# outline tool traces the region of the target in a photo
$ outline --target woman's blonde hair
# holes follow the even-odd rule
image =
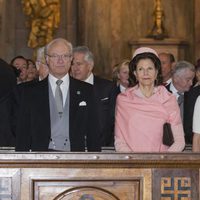
[[[115,83],[117,83],[119,80],[118,75],[122,66],[126,65],[129,66],[130,60],[129,59],[125,59],[123,60],[119,63],[113,66],[112,74],[112,78]]]

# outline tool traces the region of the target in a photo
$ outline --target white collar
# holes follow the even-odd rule
[[[125,88],[124,86],[120,84],[119,86],[120,88],[120,92],[124,92],[126,90],[126,86]]]
[[[167,85],[171,83],[172,82],[172,78],[168,79],[165,83],[167,83]]]
[[[170,90],[176,97],[177,98],[181,95],[177,93],[180,91],[177,90],[173,84],[173,82],[171,82],[170,86]],[[184,94],[184,93],[183,92],[183,94]]]
[[[57,78],[56,77],[49,73],[49,74],[48,78],[50,83],[52,83],[56,84],[56,81],[59,79]],[[60,79],[61,80],[64,82],[69,82],[69,75],[68,72],[65,76]]]
[[[94,83],[94,76],[92,72],[87,79],[83,81],[93,85]]]
[[[63,82],[60,86],[62,92],[63,98],[63,104],[65,103],[69,87],[69,75],[68,72],[65,76],[60,79],[60,80],[64,81]],[[54,96],[55,96],[55,92],[57,84],[56,85],[56,81],[59,79],[57,78],[51,74],[49,74],[48,79],[49,82]]]

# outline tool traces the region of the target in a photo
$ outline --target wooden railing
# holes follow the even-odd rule
[[[200,154],[196,153],[172,153],[168,154],[150,153],[141,154],[113,153],[57,153],[53,152],[49,153],[40,153],[36,152],[26,153],[17,153],[13,152],[7,153],[4,152],[0,154],[0,199],[5,199],[26,200],[30,199],[39,200],[56,200],[60,199],[65,200],[119,200],[144,200],[171,199],[177,200],[182,198],[195,200],[199,199],[199,182]]]

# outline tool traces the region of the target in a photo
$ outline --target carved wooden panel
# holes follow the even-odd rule
[[[198,190],[199,186],[199,172],[197,169],[191,170],[193,169],[155,169],[157,170],[153,170],[153,191],[156,191],[152,193],[153,197],[153,199],[158,200],[156,199],[167,200],[191,200],[191,199],[195,200],[199,199],[199,194]]]
[[[116,200],[120,199],[127,200],[151,200],[151,169],[121,169],[117,168],[109,169],[103,168],[105,169],[74,169],[70,169],[23,169],[22,184],[22,196],[21,200],[27,199],[27,194],[29,194],[30,199],[37,200],[67,200],[71,199],[76,200]]]
[[[118,200],[123,198],[125,200],[140,200],[140,188],[142,185],[142,179],[135,179],[130,180],[101,180],[103,181],[95,180],[91,181],[83,180],[76,181],[70,180],[72,181],[60,181],[40,180],[34,181],[34,200],[44,200],[48,198],[50,200],[71,200],[73,197],[73,200],[94,200],[92,199],[99,200]]]
[[[144,154],[108,153],[49,153],[0,153],[0,200],[83,200],[137,200],[199,200],[200,184],[199,186],[200,153],[188,153],[169,154],[156,154],[148,153]]]
[[[92,187],[84,186],[82,187],[78,187],[70,189],[64,192],[56,197],[55,200],[69,200],[73,198],[75,200],[110,200],[118,200],[120,199],[113,194],[106,190],[95,187]]]
[[[19,200],[20,198],[20,169],[0,169],[0,200]]]

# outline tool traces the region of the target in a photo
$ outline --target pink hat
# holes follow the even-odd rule
[[[149,53],[147,52],[152,53],[158,57],[158,56],[157,52],[153,49],[148,47],[141,47],[137,49],[136,49],[134,53],[132,58],[133,58],[137,55],[143,53]]]

